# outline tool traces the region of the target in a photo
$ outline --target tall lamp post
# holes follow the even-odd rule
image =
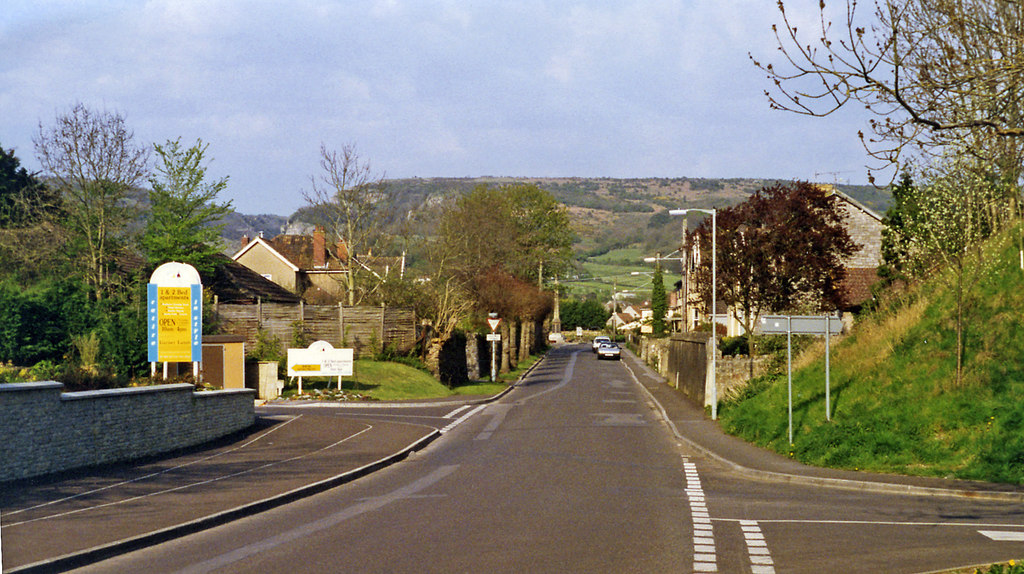
[[[712,407],[711,416],[712,420],[717,420],[717,323],[716,319],[717,307],[717,255],[716,251],[717,235],[717,209],[702,209],[692,208],[690,209],[678,209],[669,211],[669,215],[680,215],[685,217],[690,212],[698,212],[712,215],[712,303],[711,307],[712,345],[712,362],[711,366],[712,378]]]

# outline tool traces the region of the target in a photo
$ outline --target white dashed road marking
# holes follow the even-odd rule
[[[471,408],[471,405],[464,405],[455,409],[442,417],[442,418],[447,419],[452,419],[458,414],[467,409]]]
[[[686,492],[692,516],[693,530],[694,564],[693,568],[694,572],[717,572],[717,558],[710,515],[707,508],[704,494],[696,467],[697,466],[684,456],[683,461],[686,480]]]
[[[743,533],[751,563],[751,569],[754,574],[775,574],[774,565],[764,537],[757,522],[748,520],[740,520],[739,523]]]

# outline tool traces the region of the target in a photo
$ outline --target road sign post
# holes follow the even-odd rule
[[[491,344],[491,369],[490,379],[492,383],[496,381],[497,367],[497,342],[501,340],[500,334],[497,334],[496,331],[500,324],[501,320],[496,313],[489,313],[487,321],[492,333],[488,335],[487,339]]]
[[[825,398],[826,420],[830,422],[830,334],[839,334],[843,328],[841,318],[828,314],[817,316],[790,316],[786,315],[762,316],[756,329],[760,334],[787,334],[787,353],[788,425],[788,438],[791,445],[793,443],[792,400],[792,373],[791,340],[792,334],[824,335],[826,343],[825,356]]]

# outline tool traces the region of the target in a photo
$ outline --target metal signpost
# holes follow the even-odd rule
[[[496,354],[497,344],[501,339],[501,335],[495,332],[500,324],[501,320],[496,313],[489,313],[487,321],[492,333],[487,335],[487,339],[491,344],[491,372],[490,379],[492,383],[496,381],[497,367],[496,363],[497,359]]]
[[[151,364],[151,375],[155,377],[157,362],[164,362],[163,376],[167,379],[169,362],[193,362],[193,377],[199,378],[199,364],[202,360],[202,288],[200,276],[195,268],[185,263],[169,262],[159,266],[151,276],[147,291],[148,359]]]
[[[298,393],[302,395],[302,378],[311,376],[338,377],[338,390],[342,390],[342,376],[353,376],[354,366],[354,351],[350,348],[335,349],[330,343],[321,340],[313,343],[306,349],[287,349],[287,361],[288,377],[298,377]]]
[[[842,319],[833,315],[805,316],[773,315],[761,317],[756,330],[761,334],[787,334],[787,368],[788,402],[788,435],[789,443],[793,445],[792,385],[792,371],[791,340],[792,334],[824,335],[826,343],[825,354],[825,361],[826,419],[830,422],[830,334],[839,334],[842,329]]]

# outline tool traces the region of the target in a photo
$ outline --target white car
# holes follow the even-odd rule
[[[598,336],[593,339],[592,346],[592,351],[596,353],[601,345],[601,344],[606,343],[611,343],[610,337],[606,336]]]
[[[607,342],[600,345],[597,351],[597,359],[606,359],[604,358],[620,360],[621,350],[620,348],[615,342]]]

